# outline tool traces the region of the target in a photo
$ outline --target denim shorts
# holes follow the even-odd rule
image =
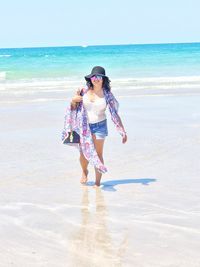
[[[106,118],[105,120],[95,123],[89,123],[89,126],[92,134],[95,134],[97,140],[98,139],[103,139],[107,136],[108,136],[107,120]]]

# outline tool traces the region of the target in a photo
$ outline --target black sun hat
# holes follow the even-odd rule
[[[85,77],[86,81],[90,80],[91,77],[95,75],[101,76],[105,78],[110,79],[106,76],[105,69],[103,67],[99,66],[95,66],[95,68],[94,66],[90,74],[86,76]]]

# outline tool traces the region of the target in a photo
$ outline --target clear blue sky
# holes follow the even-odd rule
[[[140,0],[136,1],[132,0],[100,0],[102,1],[89,0],[0,0],[0,47],[23,47],[46,46],[90,45],[112,44],[163,43],[186,42],[200,42],[200,0]]]

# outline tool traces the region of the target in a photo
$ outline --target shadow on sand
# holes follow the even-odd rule
[[[142,184],[143,185],[149,185],[149,183],[157,181],[155,180],[157,179],[149,178],[143,178],[139,179],[128,179],[112,180],[106,181],[101,183],[101,189],[107,191],[117,191],[115,187],[115,186],[123,184],[138,183]],[[87,182],[86,186],[87,185],[90,186],[94,185],[94,182]]]

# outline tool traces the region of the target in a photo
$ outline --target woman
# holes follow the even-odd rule
[[[82,176],[80,181],[83,185],[87,182],[88,172],[88,164],[89,162],[93,164],[95,168],[96,179],[95,183],[95,187],[99,187],[102,175],[102,173],[108,171],[104,165],[103,154],[103,150],[105,139],[108,134],[106,114],[105,112],[108,105],[111,114],[111,118],[122,137],[122,141],[124,144],[127,140],[127,136],[118,112],[118,108],[119,104],[111,92],[109,77],[106,76],[104,67],[99,66],[95,66],[89,75],[85,76],[86,83],[87,86],[80,91],[79,89],[76,95],[71,100],[70,106],[67,110],[65,118],[65,125],[62,140],[70,130],[76,130],[80,136],[80,143],[78,147],[80,152],[80,162],[82,169]]]

